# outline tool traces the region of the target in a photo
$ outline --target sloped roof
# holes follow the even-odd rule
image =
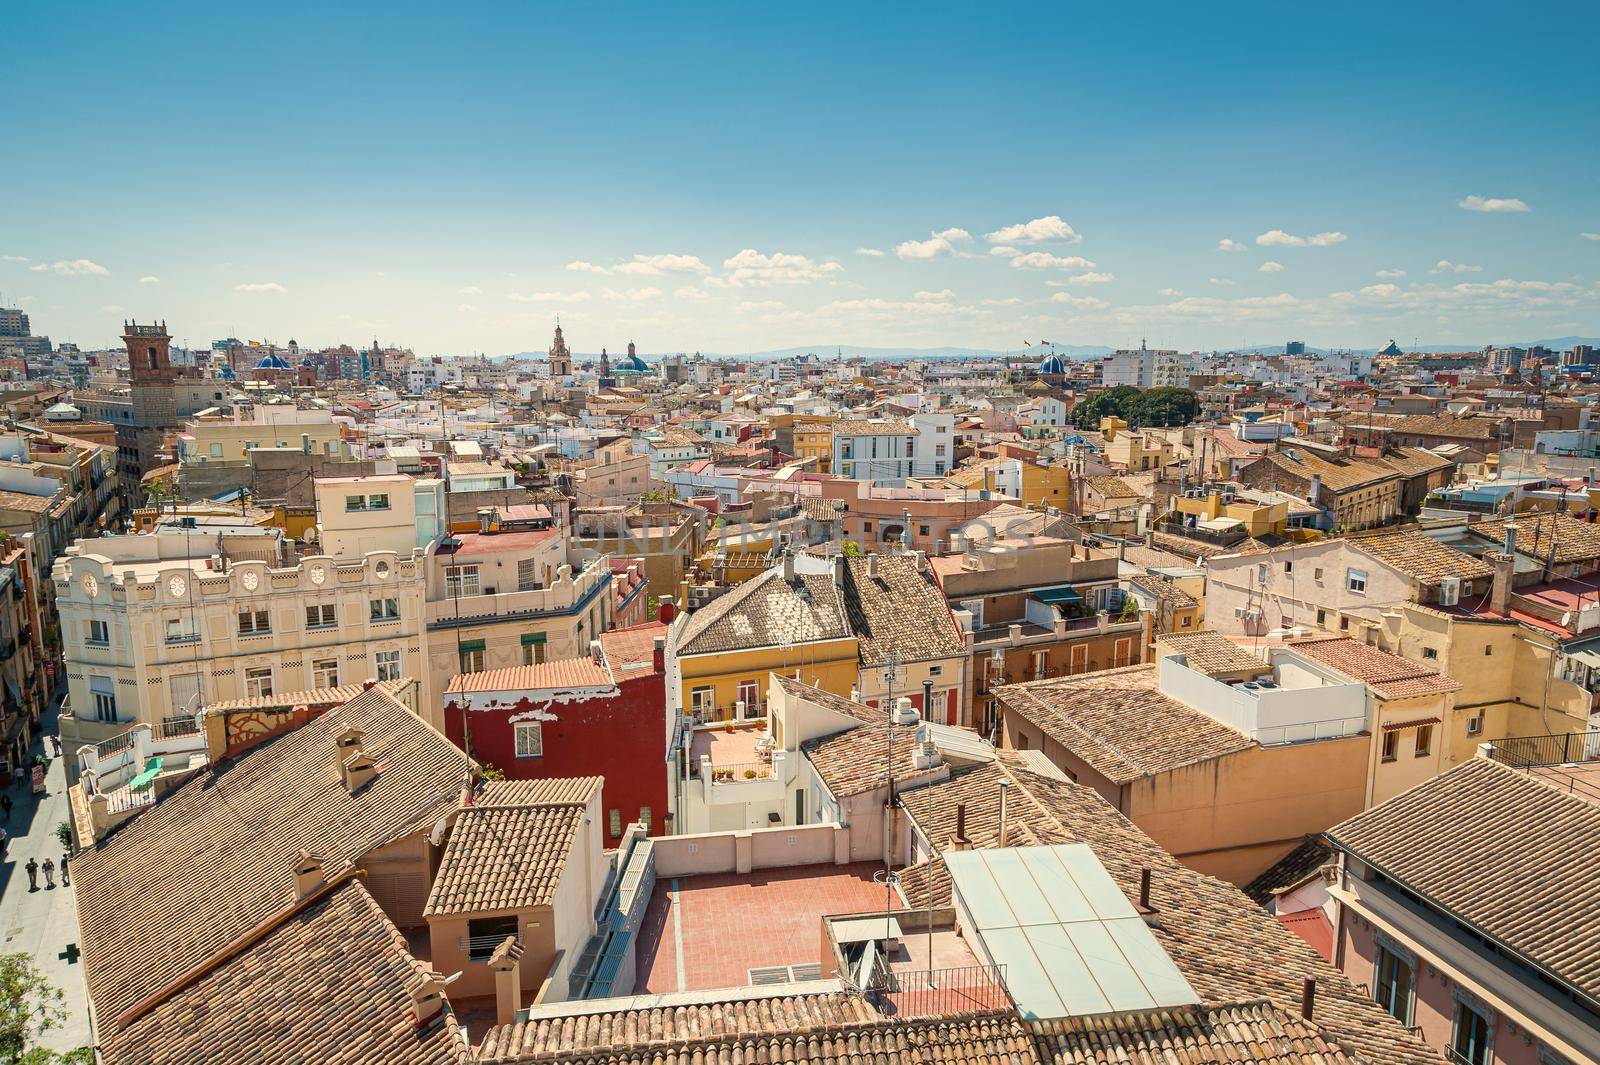
[[[913,761],[913,754],[920,725],[885,725],[881,716],[878,724],[859,727],[802,743],[802,751],[831,793],[840,799],[870,791],[887,783],[886,762],[892,746],[894,778],[898,782],[920,774]]]
[[[1357,1061],[1440,1065],[1441,1055],[1411,1035],[1349,980],[1233,886],[1186,868],[1089,787],[1031,772],[1016,759],[1003,756],[1000,763],[953,771],[949,778],[902,791],[898,796],[921,833],[939,848],[953,835],[956,803],[965,803],[969,835],[977,847],[995,846],[1000,778],[1010,779],[1007,801],[1008,842],[1013,845],[1083,842],[1091,845],[1102,864],[1130,898],[1137,895],[1143,870],[1151,870],[1151,900],[1158,916],[1149,928],[1208,1009],[1266,1000],[1280,1011],[1297,1014],[1305,976],[1317,979],[1315,1032]],[[902,887],[913,906],[949,905],[949,882],[939,859],[902,871]],[[1143,1061],[1143,1057],[1057,1057],[1053,1060],[1074,1062]],[[1256,1060],[1246,1053],[1226,1060]]]
[[[1156,665],[1144,664],[1001,687],[996,694],[1006,709],[1032,723],[1112,783],[1127,783],[1254,747],[1252,738],[1160,691]]]
[[[1492,577],[1492,568],[1482,560],[1430,537],[1414,525],[1373,535],[1353,537],[1347,541],[1350,547],[1374,558],[1426,586],[1437,585],[1443,578],[1452,577],[1468,581]]]
[[[453,1065],[469,1058],[461,1028],[448,1013],[421,1030],[412,1028],[410,986],[419,970],[401,935],[357,879],[345,882],[233,958],[197,979],[124,1028],[102,1013],[98,1059],[108,1065],[152,1065],[183,1061],[226,1061],[233,1065],[276,1065],[288,1061],[340,1062],[353,1060],[411,1065]]]
[[[1600,999],[1600,895],[1593,890],[1594,852],[1600,844],[1600,805],[1566,793],[1537,778],[1477,756],[1330,829],[1326,834],[1335,846],[1354,855],[1413,892],[1480,929],[1594,999]]]
[[[941,588],[931,569],[919,556],[881,554],[871,558],[843,559],[843,591],[848,623],[859,641],[859,656],[862,667],[882,666],[891,652],[898,654],[903,662],[915,662],[966,656],[965,642],[954,621]]]
[[[1289,646],[1294,650],[1354,680],[1364,683],[1380,698],[1387,700],[1446,693],[1459,690],[1463,686],[1452,677],[1412,662],[1402,657],[1344,636],[1328,636],[1289,641]]]
[[[101,1017],[115,1016],[287,906],[293,886],[289,865],[299,848],[326,856],[329,870],[354,863],[373,848],[428,827],[456,803],[457,791],[473,764],[459,749],[384,691],[375,688],[301,726],[224,761],[162,799],[73,860],[86,983]],[[375,779],[353,795],[346,790],[333,765],[333,738],[349,724],[363,729],[363,748],[379,762]]]
[[[584,777],[563,781],[557,785],[535,781],[540,787],[487,788],[481,802],[461,810],[448,840],[424,912],[425,916],[491,913],[549,905],[582,826],[587,803],[602,785],[602,777]]]
[[[618,1065],[722,1065],[735,1062],[801,1061],[840,1065],[862,1065],[891,1061],[985,1065],[1031,1065],[1037,1060],[1032,1041],[1014,1013],[997,1011],[936,1018],[887,1018],[858,995],[833,993],[791,995],[677,1006],[652,1006],[525,1020],[492,1029],[479,1046],[477,1060],[484,1063],[547,1062]]]
[[[794,582],[785,582],[779,566],[736,587],[693,613],[685,626],[676,650],[679,655],[692,655],[777,646],[782,639],[794,644],[848,638],[852,636],[839,593],[830,575],[797,573]]]
[[[1507,527],[1514,527],[1516,531],[1516,548],[1518,552],[1543,560],[1549,557],[1553,543],[1555,564],[1569,564],[1600,559],[1600,526],[1563,513],[1532,513],[1509,518],[1497,518],[1470,524],[1467,531],[1502,547]]]
[[[1267,672],[1270,668],[1262,659],[1220,633],[1208,630],[1193,633],[1165,634],[1157,638],[1156,649],[1158,657],[1170,653],[1182,653],[1185,657],[1185,666],[1211,677],[1243,673]]]

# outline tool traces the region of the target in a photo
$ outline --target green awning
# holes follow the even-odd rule
[[[522,646],[526,646],[538,644],[542,644],[546,642],[546,634],[542,632],[538,633],[526,633],[522,634],[521,639]]]
[[[1029,594],[1036,600],[1052,605],[1075,602],[1082,602],[1082,596],[1070,586],[1064,585],[1034,590]]]
[[[480,652],[485,650],[485,640],[474,640],[462,641],[459,648],[462,653],[475,652]]]
[[[163,759],[158,756],[147,759],[144,770],[132,779],[129,784],[131,790],[142,790],[150,786],[159,773],[163,765]]]

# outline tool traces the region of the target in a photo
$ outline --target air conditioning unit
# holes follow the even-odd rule
[[[1441,580],[1440,587],[1439,602],[1441,606],[1454,606],[1459,603],[1461,591],[1461,579],[1456,577],[1446,577]]]

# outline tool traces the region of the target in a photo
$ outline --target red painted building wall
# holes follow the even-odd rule
[[[602,830],[608,847],[620,841],[614,828],[641,819],[641,811],[648,810],[651,834],[662,834],[668,806],[668,782],[665,674],[660,670],[640,670],[618,683],[615,696],[561,701],[524,697],[511,706],[470,710],[470,756],[503,772],[508,779],[537,779],[596,775],[604,777]],[[512,718],[537,709],[555,720],[542,720],[542,753],[539,757],[517,758]],[[446,697],[445,734],[466,750],[462,706],[452,697]]]

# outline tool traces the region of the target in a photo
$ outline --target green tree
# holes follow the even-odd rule
[[[0,1062],[17,1065],[86,1065],[93,1061],[93,1053],[87,1047],[61,1054],[34,1045],[48,1033],[60,1027],[66,1015],[63,995],[36,968],[31,957],[23,952],[0,955]]]
[[[1127,405],[1123,416],[1133,427],[1173,427],[1191,424],[1198,412],[1198,400],[1194,392],[1188,389],[1171,387],[1160,387],[1139,392]]]
[[[841,553],[844,558],[852,558],[861,557],[862,553],[858,544],[853,541],[844,541],[842,545]]]
[[[1132,386],[1123,385],[1091,394],[1072,409],[1070,416],[1072,422],[1077,428],[1091,430],[1097,429],[1102,418],[1108,416],[1126,417],[1126,412],[1135,399],[1140,395],[1141,390]]]

